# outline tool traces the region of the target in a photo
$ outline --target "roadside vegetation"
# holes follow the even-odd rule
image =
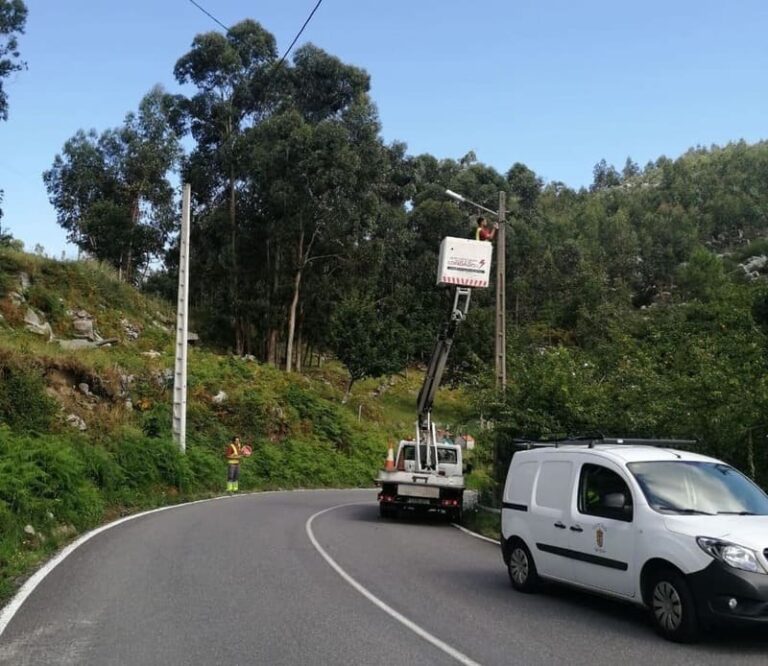
[[[463,521],[464,525],[470,530],[487,537],[498,541],[501,537],[501,527],[499,514],[478,508],[478,509],[469,510],[464,512]]]
[[[377,380],[358,382],[344,405],[348,374],[338,362],[328,360],[300,374],[290,374],[248,358],[218,353],[203,346],[190,348],[187,455],[181,455],[171,440],[171,416],[174,322],[170,306],[119,281],[115,271],[93,261],[59,262],[6,247],[0,250],[0,542],[0,600],[6,597],[29,568],[78,534],[102,522],[142,509],[221,494],[225,485],[224,444],[236,433],[255,450],[242,466],[241,488],[246,491],[281,488],[369,486],[385,455],[388,440],[410,434],[421,373],[413,370]],[[60,340],[80,339],[74,323],[87,320],[91,316],[92,337],[114,341],[108,346],[71,350],[62,348]],[[453,423],[470,416],[469,407],[458,393],[445,391],[439,416]],[[32,333],[24,322],[31,310],[39,321],[50,325],[53,342],[38,324]]]

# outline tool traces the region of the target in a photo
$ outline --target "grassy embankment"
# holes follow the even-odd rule
[[[222,493],[225,469],[222,453],[225,441],[235,432],[254,447],[254,455],[242,465],[241,488],[246,491],[272,488],[369,486],[384,455],[387,440],[410,433],[421,375],[413,371],[385,382],[373,380],[358,383],[347,405],[340,404],[347,375],[335,362],[291,376],[274,368],[198,347],[190,350],[187,454],[181,456],[173,445],[170,433],[174,314],[170,305],[148,298],[116,280],[111,271],[87,262],[59,262],[4,249],[0,251],[0,536],[0,602],[8,597],[31,568],[79,533],[105,521],[142,509]],[[31,308],[41,315],[58,339],[74,338],[73,313],[84,310],[93,317],[96,329],[103,338],[118,339],[111,347],[72,351],[24,329],[24,318]],[[470,419],[461,394],[444,390],[435,414],[437,421],[456,425]]]

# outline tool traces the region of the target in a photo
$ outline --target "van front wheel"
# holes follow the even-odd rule
[[[538,586],[539,580],[534,561],[526,545],[521,541],[517,540],[511,544],[508,565],[508,572],[511,583],[514,589],[522,592],[529,593],[534,592]]]
[[[648,590],[648,597],[653,623],[658,633],[667,639],[677,642],[692,642],[697,639],[699,632],[699,626],[694,599],[683,576],[670,569],[658,571],[651,579]]]

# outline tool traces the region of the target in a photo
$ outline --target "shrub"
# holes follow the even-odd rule
[[[38,370],[24,367],[14,362],[7,356],[0,356],[0,424],[5,423],[13,430],[25,432],[40,432],[47,431],[57,410],[55,402],[47,396],[42,375]]]
[[[187,449],[187,454],[186,458],[189,466],[192,481],[192,485],[195,490],[205,490],[214,491],[222,488],[225,477],[226,470],[221,456],[203,448],[197,447],[192,447]]]
[[[57,522],[71,524],[80,529],[96,524],[102,514],[104,504],[97,490],[87,477],[85,464],[76,449],[56,437],[37,438],[32,436],[8,437],[0,444],[0,499],[22,522],[30,522],[38,528]]]
[[[44,313],[49,321],[53,324],[61,324],[67,321],[66,309],[62,301],[55,291],[49,289],[37,282],[35,282],[29,289],[26,295],[27,300],[30,305]]]

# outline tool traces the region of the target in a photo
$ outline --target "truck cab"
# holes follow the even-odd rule
[[[464,485],[462,451],[460,446],[447,443],[439,443],[429,447],[419,446],[415,440],[400,440],[396,457],[395,470],[391,471],[381,470],[376,483],[380,486],[379,501],[380,513],[382,517],[394,517],[402,511],[425,513],[438,513],[457,523],[461,517]]]

